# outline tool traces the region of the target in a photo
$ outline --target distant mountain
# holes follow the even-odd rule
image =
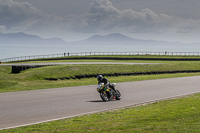
[[[188,43],[169,42],[165,41],[145,40],[141,39],[137,39],[129,37],[119,33],[115,33],[102,36],[103,35],[96,35],[92,36],[89,38],[81,41],[71,42],[66,42],[63,40],[59,38],[51,38],[45,39],[40,37],[36,35],[32,35],[21,32],[17,32],[19,33],[10,33],[6,34],[0,33],[0,45],[3,44],[17,44],[30,45],[28,44],[35,45],[39,45],[43,44],[48,45],[67,44],[72,45],[93,45],[93,46],[97,45],[102,45],[109,46],[107,45],[113,46],[117,45],[124,46],[122,45],[141,46],[170,46],[172,47],[176,45],[182,45],[180,46],[187,45],[188,47]],[[190,46],[195,45],[200,45],[200,43],[191,43],[189,44]]]
[[[135,39],[126,36],[119,33],[113,33],[115,34],[104,35],[106,36],[99,35],[95,35],[85,40],[86,41],[132,41]]]
[[[52,38],[44,39],[38,36],[34,35],[27,34],[22,32],[17,32],[19,33],[10,33],[6,34],[0,33],[0,44],[28,44],[26,45],[31,44],[35,44],[33,45],[42,44],[63,44],[67,43],[63,40],[58,38]]]
[[[155,46],[160,45],[158,46],[167,45],[173,45],[177,44],[175,45],[184,44],[182,43],[171,42],[163,41],[146,40],[132,38],[121,34],[119,33],[112,33],[114,34],[109,34],[104,36],[100,35],[95,35],[85,40],[83,40],[75,43],[77,44],[81,44],[96,45],[133,45],[137,46],[146,45],[153,45]]]

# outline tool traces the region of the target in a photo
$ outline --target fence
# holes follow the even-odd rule
[[[31,60],[36,59],[53,58],[63,57],[72,56],[83,56],[100,55],[157,55],[162,56],[160,55],[171,56],[200,56],[200,52],[165,52],[167,51],[163,52],[143,52],[139,51],[137,52],[84,52],[70,53],[54,54],[45,55],[41,55],[25,56],[17,57],[2,59],[1,62],[9,62],[14,61]]]

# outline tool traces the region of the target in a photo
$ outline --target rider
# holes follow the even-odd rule
[[[102,75],[99,75],[97,76],[98,84],[103,83],[104,83],[105,87],[105,88],[109,88],[110,86],[115,92],[115,88],[111,86],[109,80],[108,79],[103,77]]]

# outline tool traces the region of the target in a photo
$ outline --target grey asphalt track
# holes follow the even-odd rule
[[[118,83],[116,87],[122,94],[122,99],[119,101],[102,102],[97,91],[96,92],[97,85],[84,86],[76,87],[71,87],[52,89],[39,90],[18,92],[4,93],[0,93],[0,129],[5,129],[28,125],[55,120],[76,116],[114,109],[128,106],[132,106],[151,102],[181,96],[200,92],[200,76],[193,76],[191,77],[173,78],[167,79],[163,79],[143,81],[130,82]]]

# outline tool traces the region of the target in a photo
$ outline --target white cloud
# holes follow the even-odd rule
[[[30,3],[26,2],[21,2],[13,0],[0,0],[0,23],[1,27],[6,27],[6,31],[4,32],[20,32],[39,33],[47,33],[54,32],[54,33],[58,31],[63,30],[63,26],[66,24],[65,19],[60,17],[45,13],[31,5]]]
[[[0,32],[4,31],[11,32],[16,32],[20,31],[42,35],[50,36],[54,36],[58,35],[67,36],[67,33],[87,33],[91,34],[96,33],[110,33],[114,32],[131,33],[187,33],[196,32],[200,30],[199,23],[200,25],[200,20],[196,19],[178,17],[174,15],[170,15],[162,13],[157,13],[151,9],[147,8],[141,10],[127,9],[119,9],[114,6],[110,0],[96,0],[92,2],[90,9],[88,13],[81,16],[76,16],[73,14],[62,17],[57,15],[49,14],[43,12],[27,2],[21,2],[14,0],[0,0]]]
[[[199,27],[200,20],[189,19],[178,17],[171,15],[157,13],[148,8],[140,11],[135,11],[131,9],[121,10],[120,10],[113,6],[113,4],[108,0],[97,0],[91,5],[91,9],[88,15],[83,19],[78,22],[80,22],[86,24],[83,26],[78,23],[75,24],[78,25],[75,29],[78,30],[78,29],[83,32],[131,32],[135,33],[142,32],[142,33],[147,32],[191,32]]]
[[[7,27],[7,29],[17,29],[24,28],[31,25],[32,24],[36,22],[42,18],[42,12],[41,12],[37,9],[32,6],[27,2],[18,2],[11,0],[0,0],[0,25],[3,25]]]

